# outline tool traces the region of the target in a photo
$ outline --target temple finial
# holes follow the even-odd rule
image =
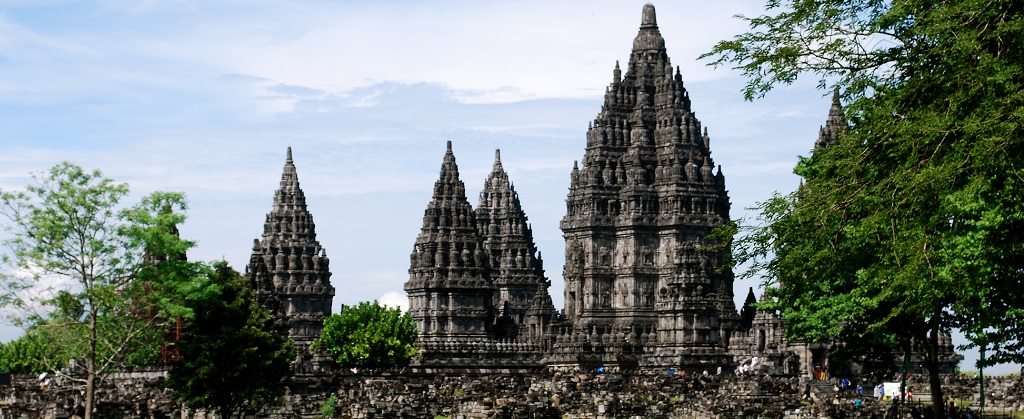
[[[500,163],[500,149],[496,149],[495,154],[495,162],[496,164]]]
[[[648,3],[643,6],[642,21],[641,26],[651,26],[655,27],[657,26],[655,9],[652,3]]]
[[[452,153],[452,142],[453,141],[449,140],[447,142],[447,153]]]
[[[613,71],[613,79],[615,83],[617,83],[621,82],[621,72],[618,59],[617,61],[616,59],[615,67]]]
[[[290,146],[287,149],[286,163],[292,163],[293,161],[292,154],[292,150]]]

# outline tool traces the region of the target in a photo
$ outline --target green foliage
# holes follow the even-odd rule
[[[778,196],[760,205],[761,225],[746,229],[737,240],[736,262],[754,261],[754,268],[769,280],[770,292],[793,337],[838,336],[847,341],[867,341],[894,347],[914,338],[927,353],[926,365],[935,373],[937,334],[954,326],[964,329],[975,344],[990,343],[988,363],[1024,361],[1024,296],[1019,291],[1024,279],[1024,178],[1020,164],[1024,159],[1024,5],[1016,0],[927,2],[918,0],[831,0],[791,1],[769,0],[766,15],[747,19],[752,31],[719,43],[706,56],[714,56],[713,65],[733,64],[749,79],[743,94],[749,99],[763,95],[775,85],[792,83],[802,72],[816,75],[821,86],[842,89],[851,128],[834,146],[818,149],[796,171],[805,178],[805,187],[790,195]],[[941,396],[937,376],[932,376],[933,397]]]
[[[337,408],[338,400],[337,395],[333,394],[321,403],[321,414],[325,419],[329,419],[333,418],[337,416]]]
[[[211,294],[192,294],[186,301],[194,315],[185,325],[177,346],[181,359],[173,364],[166,383],[175,398],[183,401],[190,408],[215,408],[222,418],[230,418],[232,414],[241,410],[252,412],[264,407],[277,405],[283,398],[290,373],[289,366],[296,353],[292,343],[275,332],[272,317],[256,302],[248,281],[222,261],[208,267],[206,274],[216,292]]]
[[[0,344],[0,370],[16,374],[37,374],[52,370],[47,366],[53,363],[59,363],[66,364],[69,359],[61,357],[62,353],[55,348],[54,340],[37,330],[32,330],[22,336],[9,342]]]
[[[348,367],[366,367],[375,368],[407,365],[410,359],[418,353],[413,344],[417,335],[417,329],[410,315],[401,313],[400,309],[383,306],[376,302],[362,302],[355,306],[342,306],[341,312],[325,319],[323,332],[316,344],[323,345],[339,366]]]

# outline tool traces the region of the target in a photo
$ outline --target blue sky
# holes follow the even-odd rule
[[[224,259],[243,270],[254,239],[259,237],[290,145],[320,240],[332,260],[335,306],[402,295],[411,250],[448,141],[452,141],[460,172],[474,206],[497,147],[531,222],[546,265],[556,306],[561,308],[563,244],[559,228],[572,164],[583,156],[587,124],[598,112],[616,60],[626,64],[644,1],[479,2],[461,1],[256,1],[126,0],[92,1],[0,0],[0,189],[20,188],[35,173],[66,159],[131,185],[136,197],[157,190],[185,191],[192,207],[181,234],[199,243],[189,258],[200,260]],[[831,96],[814,90],[814,79],[781,88],[752,103],[742,101],[742,80],[732,70],[710,68],[696,58],[714,44],[746,29],[733,15],[760,13],[761,0],[656,3],[659,25],[674,65],[679,65],[698,117],[709,130],[714,163],[722,165],[736,218],[775,191],[789,192],[799,183],[791,171],[798,155],[807,154],[828,111]],[[756,280],[736,283],[738,305],[746,293]],[[7,340],[17,333],[5,328],[0,339]]]

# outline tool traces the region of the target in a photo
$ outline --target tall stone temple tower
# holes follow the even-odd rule
[[[294,341],[300,355],[308,354],[309,346],[322,332],[324,318],[330,315],[335,290],[330,281],[329,259],[317,239],[312,215],[308,211],[304,194],[300,186],[289,146],[279,188],[275,191],[272,210],[266,217],[262,237],[254,241],[251,258],[246,268],[246,275],[250,278],[258,301],[273,313],[281,332]]]
[[[708,237],[714,228],[728,222],[730,205],[720,166],[716,172],[711,156],[709,136],[692,110],[678,67],[674,72],[656,21],[654,5],[644,5],[641,22],[624,75],[617,63],[601,109],[588,130],[583,162],[573,166],[566,214],[561,223],[565,242],[565,320],[590,334],[646,335],[647,354],[641,364],[706,367],[731,364],[726,348],[739,320],[733,300],[733,274],[723,266],[723,254]]]
[[[423,226],[416,240],[411,257],[410,278],[404,287],[409,297],[409,312],[416,322],[419,330],[419,344],[427,358],[445,344],[488,340],[493,336],[492,325],[493,318],[492,297],[494,286],[489,269],[489,257],[484,251],[482,237],[479,233],[473,210],[467,199],[464,183],[459,179],[458,168],[449,141],[438,179],[434,185],[433,196],[424,213]]]
[[[539,288],[546,294],[548,282],[544,275],[542,258],[534,243],[532,231],[518,196],[501,163],[500,150],[495,152],[495,159],[492,171],[487,178],[474,214],[484,241],[485,252],[489,258],[491,277],[496,288],[492,301],[498,315],[495,325],[495,337],[499,339],[516,339],[522,326],[526,325],[526,315]]]

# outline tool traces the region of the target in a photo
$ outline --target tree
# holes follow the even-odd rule
[[[61,339],[52,346],[58,352],[43,360],[52,371],[59,368],[51,361],[82,357],[85,361],[86,378],[67,377],[85,384],[86,418],[91,418],[95,404],[95,388],[98,377],[124,362],[126,356],[138,349],[139,337],[156,328],[173,313],[188,314],[180,307],[168,303],[176,299],[164,295],[182,286],[158,274],[139,282],[138,275],[147,264],[143,257],[147,246],[154,242],[166,249],[174,248],[182,252],[192,245],[171,234],[175,225],[184,219],[184,196],[176,193],[154,193],[132,208],[122,209],[119,205],[129,191],[128,186],[103,177],[99,171],[88,172],[66,161],[43,173],[33,175],[34,182],[21,191],[0,191],[0,212],[7,221],[3,226],[12,238],[5,240],[4,264],[15,269],[1,281],[5,292],[0,304],[17,310],[13,320],[38,334]],[[163,266],[151,268],[156,272],[165,270]]]
[[[1024,297],[1018,291],[1024,279],[1024,177],[1020,166],[1024,158],[1024,41],[1024,4],[1013,0],[928,2],[917,0],[821,0],[784,2],[769,0],[766,15],[746,19],[752,31],[719,43],[704,57],[714,57],[712,65],[734,64],[748,79],[743,95],[750,100],[808,73],[818,77],[820,87],[842,90],[851,127],[834,146],[817,149],[796,168],[806,184],[793,194],[777,196],[759,206],[763,224],[746,229],[736,241],[737,262],[755,260],[754,269],[765,276],[776,308],[782,311],[792,337],[819,337],[826,334],[906,345],[909,339],[924,343],[933,399],[940,400],[942,392],[936,368],[939,333],[953,327],[985,331],[990,347],[986,363],[1024,360]]]
[[[414,322],[408,313],[403,314],[399,308],[389,308],[374,302],[362,302],[355,306],[342,306],[340,313],[325,318],[323,333],[315,345],[322,345],[335,360],[336,364],[343,367],[353,367],[382,368],[408,365],[410,359],[418,353],[414,343],[418,333]]]
[[[248,281],[224,262],[218,262],[207,268],[207,276],[218,291],[210,295],[197,295],[187,300],[195,315],[184,325],[177,347],[181,358],[172,364],[166,384],[173,392],[173,397],[183,401],[190,408],[215,408],[221,417],[227,419],[240,410],[251,412],[278,404],[284,396],[290,371],[290,362],[295,356],[295,350],[291,341],[277,334],[274,328],[273,318],[257,303]]]

